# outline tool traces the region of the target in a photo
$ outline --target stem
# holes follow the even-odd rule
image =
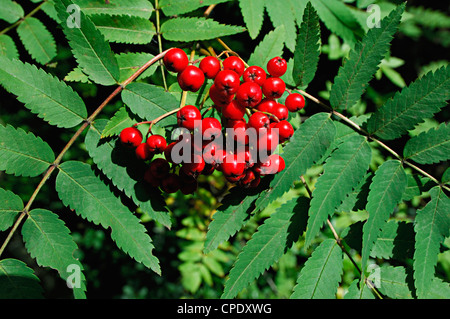
[[[160,29],[160,12],[159,1],[155,0],[156,21],[156,28],[158,40],[158,45],[160,55],[163,52],[162,47],[162,39]],[[160,60],[160,65],[163,82],[164,87],[166,92],[168,90],[165,75],[165,71],[164,64]]]
[[[224,51],[217,57],[221,57],[219,56],[224,53],[226,54],[230,53],[236,56],[241,59],[246,67],[250,67],[249,66],[246,61],[243,60],[239,55],[239,54],[234,51],[224,42],[219,38],[215,39],[227,50],[225,51]]]
[[[51,175],[61,162],[63,157],[66,153],[86,128],[90,126],[94,120],[98,115],[109,103],[115,97],[130,83],[149,67],[157,61],[164,57],[164,56],[169,49],[159,54],[146,63],[134,73],[131,77],[126,80],[115,89],[84,122],[68,142],[46,172],[31,196],[28,202],[17,219],[0,249],[0,257],[20,224],[24,217],[28,215],[31,206],[39,192]],[[157,119],[153,121],[158,121],[162,118],[175,112],[178,110],[173,110]]]

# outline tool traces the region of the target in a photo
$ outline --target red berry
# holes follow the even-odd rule
[[[249,143],[249,137],[247,133],[247,123],[243,122],[245,121],[239,121],[241,122],[236,122],[233,127],[234,133],[234,138],[238,143],[246,145]]]
[[[244,71],[243,78],[244,82],[253,82],[259,85],[260,86],[262,86],[267,76],[265,70],[258,66],[250,66]]]
[[[205,162],[202,156],[194,154],[193,153],[191,162],[187,163],[183,163],[181,170],[187,175],[191,176],[196,177],[202,172],[205,167]]]
[[[170,165],[165,158],[155,158],[150,164],[149,169],[153,176],[154,176],[159,179],[165,178],[168,174],[170,169]]]
[[[200,62],[199,67],[202,71],[204,73],[205,77],[209,79],[213,79],[217,74],[220,70],[220,62],[216,57],[210,56],[205,56]]]
[[[287,120],[289,115],[289,111],[287,107],[284,105],[278,102],[272,114],[278,118],[278,120]]]
[[[205,80],[205,76],[203,72],[197,67],[192,65],[188,65],[182,72],[178,73],[177,79],[180,87],[183,91],[187,91],[196,92],[201,88]]]
[[[143,137],[142,134],[137,128],[133,127],[130,127],[123,129],[120,134],[120,140],[122,144],[133,147],[138,147],[142,142]]]
[[[180,185],[180,191],[185,195],[191,194],[193,193],[197,190],[198,184],[196,178],[186,175],[181,170],[179,175]]]
[[[252,170],[250,169],[245,172],[245,176],[244,178],[240,180],[240,184],[245,187],[249,187],[254,180],[258,177],[258,176],[259,175]]]
[[[150,168],[149,168],[145,171],[144,176],[144,180],[152,186],[155,187],[159,187],[161,183],[161,180],[153,175]]]
[[[154,153],[156,154],[164,152],[167,146],[167,143],[164,137],[160,135],[152,135],[148,137],[146,142],[149,147],[149,150]]]
[[[226,95],[231,95],[235,94],[239,87],[240,83],[239,75],[234,71],[230,70],[222,70],[217,74],[215,78],[214,83],[218,91],[221,92]]]
[[[265,96],[269,98],[275,98],[273,99],[279,98],[282,96],[286,89],[286,87],[285,82],[281,79],[277,77],[272,77],[266,79],[262,87],[262,90]]]
[[[261,175],[269,175],[278,173],[285,169],[285,162],[283,158],[280,155],[276,154],[271,154],[273,155],[268,156],[266,160],[263,162],[258,164],[255,168],[256,172],[260,174]]]
[[[269,117],[265,114],[261,112],[254,112],[250,117],[248,122],[248,126],[257,129],[261,128],[265,128],[269,127],[270,123],[270,121]]]
[[[283,142],[291,138],[294,133],[294,130],[292,126],[288,121],[284,120],[282,120],[274,125],[274,128],[277,128],[280,140],[280,142]]]
[[[173,48],[166,53],[163,59],[164,64],[166,68],[170,71],[179,73],[180,72],[181,72],[188,66],[189,60],[186,53],[182,50],[178,48]]]
[[[173,193],[177,192],[180,188],[181,184],[180,177],[177,175],[173,173],[169,173],[161,182],[161,186],[160,186],[163,191],[167,193]]]
[[[234,56],[229,56],[231,57],[227,57],[223,62],[223,66],[224,70],[231,70],[235,72],[239,75],[239,77],[244,74],[245,69],[245,65],[243,61],[238,57]]]
[[[148,146],[147,143],[141,143],[136,149],[135,151],[137,158],[145,161],[151,159],[153,155]]]
[[[297,93],[291,93],[286,97],[285,104],[289,111],[291,112],[295,112],[301,109],[305,106],[305,100],[303,96],[301,94]]]
[[[209,95],[211,99],[217,107],[222,108],[223,106],[228,104],[233,100],[234,96],[233,94],[231,95],[226,94],[226,92],[222,91],[221,91],[217,88],[215,84],[212,84],[209,90]]]
[[[244,82],[244,83],[240,85],[236,93],[236,99],[240,105],[244,106],[245,107],[253,107],[260,103],[262,98],[262,91],[259,85],[253,82]]]
[[[208,140],[212,140],[216,138],[221,134],[222,126],[220,122],[220,121],[215,118],[211,117],[207,117],[202,120],[202,127],[201,131],[202,133],[203,139]]]
[[[183,127],[189,130],[193,130],[195,127],[196,122],[194,121],[198,121],[201,120],[201,114],[198,108],[192,105],[187,105],[183,107],[177,112],[177,122],[178,126]]]
[[[214,141],[204,144],[202,154],[204,160],[206,164],[215,164],[216,153],[223,148],[216,142]]]
[[[245,114],[245,107],[240,104],[235,100],[232,100],[230,103],[222,107],[222,115],[227,119],[235,120],[239,120],[243,118]]]
[[[260,155],[268,155],[275,151],[275,150],[279,143],[279,137],[278,130],[275,130],[271,128],[267,128],[269,129],[263,129],[259,130],[258,143],[258,151]]]
[[[242,175],[243,175],[245,168],[245,163],[244,161],[240,161],[238,160],[238,156],[235,154],[227,154],[225,157],[221,166],[223,174],[228,177],[232,177],[236,178]]]
[[[274,77],[279,77],[285,74],[287,70],[287,64],[286,60],[280,57],[275,57],[268,61],[267,65],[267,69],[269,74]]]

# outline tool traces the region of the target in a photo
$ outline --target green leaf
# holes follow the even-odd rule
[[[24,13],[23,9],[17,2],[9,0],[0,0],[0,8],[1,6],[0,15],[0,19],[5,21],[11,24],[15,22],[21,18],[24,17]]]
[[[233,235],[242,228],[250,213],[256,200],[259,196],[261,190],[267,186],[267,179],[263,179],[258,187],[252,190],[244,190],[239,187],[233,187],[227,195],[223,199],[219,207],[212,217],[213,219],[209,225],[204,245],[204,253],[206,254],[217,248],[219,245]]]
[[[384,105],[371,115],[367,122],[367,130],[371,135],[375,135],[383,139],[388,140],[396,139],[411,130],[416,125],[431,117],[441,109],[446,106],[446,102],[450,96],[450,67],[446,66],[440,68],[434,72],[430,72],[395,94],[393,98],[389,99]]]
[[[127,107],[121,107],[108,122],[103,129],[101,134],[101,138],[114,136],[118,136],[122,130],[135,124],[137,122],[132,118],[132,114],[128,111]]]
[[[354,49],[350,51],[348,59],[346,60],[335,78],[330,94],[330,100],[331,106],[335,109],[341,110],[350,108],[359,100],[376,71],[381,61],[389,50],[390,43],[396,31],[404,9],[404,5],[401,5],[388,16],[380,22],[380,28],[371,28],[362,40],[355,45]]]
[[[410,288],[410,284],[408,281],[408,277],[405,268],[401,266],[396,267],[390,266],[383,266],[379,268],[374,268],[370,277],[380,281],[377,283],[377,287],[382,294],[390,298],[395,299],[412,299],[412,296]]]
[[[4,231],[11,227],[14,223],[18,214],[23,210],[24,206],[22,201],[20,197],[12,192],[11,191],[0,188],[0,231]]]
[[[265,71],[267,67],[267,62],[274,57],[283,55],[283,47],[285,30],[284,26],[279,26],[279,27],[265,35],[263,40],[258,44],[248,60],[248,65],[257,65],[261,66]]]
[[[131,112],[132,112],[141,118],[147,120],[153,120],[162,115],[179,107],[179,102],[170,92],[165,92],[162,87],[150,84],[134,82],[129,84],[122,92],[121,96],[123,101],[129,108]],[[176,115],[174,114],[163,119],[158,123],[163,126],[172,124],[176,124]]]
[[[404,157],[420,164],[429,164],[438,163],[442,161],[446,161],[450,159],[450,124],[443,123],[435,129],[433,128],[410,139],[406,144],[403,153]]]
[[[310,2],[308,2],[303,15],[303,21],[300,26],[297,39],[294,55],[293,77],[296,85],[298,87],[306,88],[313,79],[316,72],[320,53],[320,29],[319,18],[316,11],[315,11]]]
[[[5,34],[1,34],[3,35],[0,35],[0,56],[4,56],[12,60],[13,59],[19,59],[19,54],[16,46],[13,39],[9,36]]]
[[[72,13],[67,11],[68,7],[74,3],[70,0],[56,0],[55,5],[64,33],[68,40],[74,56],[79,66],[83,71],[94,82],[103,85],[112,85],[117,84],[120,74],[119,68],[117,62],[109,44],[99,30],[95,26],[91,20],[81,11],[77,12],[76,9],[74,13],[79,14],[79,21],[72,17]]]
[[[154,57],[152,54],[143,52],[141,53],[129,52],[121,53],[116,56],[120,71],[120,76],[119,81],[121,83],[127,79],[134,74],[137,70]],[[155,63],[144,71],[136,80],[141,80],[150,77],[154,73],[159,64]]]
[[[426,298],[431,299],[448,299],[450,295],[450,284],[447,282],[442,281],[440,278],[435,277],[432,282],[431,287],[426,296]]]
[[[348,292],[344,295],[344,299],[375,299],[374,295],[370,289],[365,283],[362,288],[361,290],[360,285],[360,281],[359,279],[355,279],[350,285],[348,289]]]
[[[0,299],[39,299],[43,298],[43,290],[41,286],[39,278],[35,275],[33,269],[29,268],[25,263],[16,259],[8,258],[6,259],[0,260]]]
[[[47,210],[41,209],[35,209],[30,211],[26,220],[22,227],[22,236],[27,250],[40,266],[46,267],[50,267],[57,270],[61,278],[69,281],[72,274],[70,270],[74,266],[78,267],[80,277],[75,283],[79,284],[79,287],[73,286],[75,296],[83,296],[86,289],[84,276],[81,271],[83,266],[73,255],[78,248],[71,236],[69,230],[65,225],[63,221],[59,219],[57,215]]]
[[[265,0],[239,0],[239,4],[244,21],[249,33],[250,37],[254,40],[258,35],[262,27],[264,16]]]
[[[145,171],[148,167],[144,162],[137,159],[134,152],[123,148],[118,139],[101,140],[101,134],[107,124],[107,120],[98,120],[90,128],[85,139],[85,144],[88,151],[94,162],[119,190],[123,191],[137,205],[152,218],[168,228],[171,226],[171,221],[164,199],[159,191],[150,187],[143,179]]]
[[[16,129],[9,125],[5,127],[0,124],[0,170],[2,170],[9,174],[13,174],[17,176],[28,176],[33,177],[39,175],[44,172],[55,159],[54,154],[50,146],[39,137],[37,137],[31,133],[27,133],[21,128]]]
[[[429,191],[431,199],[423,209],[417,211],[417,215],[414,222],[414,229],[416,233],[415,240],[414,267],[414,280],[418,298],[425,298],[430,291],[435,272],[435,268],[440,250],[440,246],[444,239],[450,235],[450,200],[440,187],[436,186]]]
[[[111,191],[94,173],[89,164],[73,161],[63,163],[59,167],[59,173],[56,179],[56,189],[60,198],[65,205],[75,210],[76,213],[89,221],[100,225],[106,229],[111,227],[111,237],[116,243],[119,248],[137,261],[143,264],[160,275],[159,260],[151,253],[154,248],[152,241],[140,221]]]
[[[363,31],[357,20],[349,8],[343,3],[337,0],[311,0],[311,3],[316,10],[320,18],[328,29],[343,39],[351,46],[356,43],[358,39],[363,33]]]
[[[334,239],[326,239],[315,249],[311,256],[306,262],[299,275],[297,283],[291,296],[291,299],[335,299],[338,286],[341,279],[343,267],[343,261],[342,250]]]
[[[36,18],[32,17],[27,17],[17,28],[17,32],[25,48],[29,53],[38,63],[42,64],[46,64],[55,58],[57,53],[55,41],[52,34],[48,30],[42,22]]]
[[[95,24],[96,28],[104,35],[107,41],[119,43],[136,44],[148,44],[156,33],[156,30],[152,22],[144,18],[132,17],[125,15],[116,15],[112,16],[104,14],[90,15],[91,21]]]
[[[181,17],[170,19],[163,23],[161,27],[161,32],[165,40],[186,42],[212,39],[225,36],[232,35],[243,32],[247,29],[237,26],[220,24],[220,23],[212,19],[192,17]]]
[[[178,15],[193,11],[204,6],[208,6],[213,4],[217,4],[230,1],[231,0],[200,0],[202,1],[196,0],[160,0],[159,5],[165,15],[168,16]]]
[[[330,117],[330,114],[324,113],[317,113],[306,120],[296,131],[284,149],[282,155],[285,161],[285,169],[276,175],[270,184],[269,189],[261,194],[256,203],[256,212],[267,206],[274,200],[280,197],[292,187],[296,181],[300,181],[300,176],[304,174],[306,170],[318,161],[332,143],[336,132],[336,129]]]
[[[266,70],[267,62],[274,57],[278,56],[282,56],[283,52],[283,47],[285,35],[285,26],[280,26],[266,34],[263,39],[255,48],[254,52],[250,56],[248,62],[249,65],[257,65],[261,67]]]
[[[362,265],[362,269],[364,270],[374,243],[379,236],[382,228],[384,227],[389,216],[394,210],[395,206],[399,203],[406,188],[407,182],[407,178],[401,162],[394,160],[388,160],[381,165],[376,171],[371,184],[366,209],[369,216],[363,227]]]
[[[83,12],[88,15],[98,14],[121,15],[127,15],[150,19],[151,16],[154,10],[154,8],[151,2],[147,0],[116,0],[107,2],[103,0],[76,0],[73,2],[80,6]]]
[[[400,222],[395,220],[390,220],[383,226],[380,233],[371,250],[370,256],[376,258],[403,260],[407,258],[413,258],[414,244],[415,243],[414,236],[413,223]]]
[[[318,179],[312,194],[311,207],[309,211],[309,215],[308,224],[305,241],[305,246],[308,247],[319,232],[328,217],[333,215],[335,211],[345,198],[358,184],[364,177],[369,167],[371,159],[371,149],[366,139],[360,135],[352,135],[343,141],[331,155],[324,166],[324,172]]]
[[[276,1],[266,0],[265,4],[268,15],[272,23],[275,28],[282,26],[284,26],[285,30],[284,38],[286,47],[292,52],[295,52],[296,40],[297,28],[295,20],[295,16],[291,9],[287,10],[285,6],[280,4]]]
[[[20,102],[24,103],[26,107],[50,124],[65,128],[70,128],[75,126],[82,122],[87,116],[87,111],[83,101],[77,93],[63,82],[41,69],[37,69],[34,65],[27,64],[17,60],[10,60],[4,57],[0,56],[0,84],[8,91],[14,94]]]
[[[225,284],[224,292],[221,298],[233,298],[252,281],[258,277],[265,270],[275,263],[302,233],[304,228],[307,211],[309,204],[309,200],[304,197],[298,197],[285,203],[274,212],[258,229],[244,247],[229,274],[229,278]]]

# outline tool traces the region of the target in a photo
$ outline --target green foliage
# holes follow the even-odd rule
[[[3,91],[0,112],[0,230],[3,240],[0,246],[0,298],[86,297],[153,298],[220,298],[361,299],[392,298],[397,299],[450,298],[450,262],[449,141],[448,108],[450,75],[447,58],[442,52],[448,47],[449,15],[433,7],[417,7],[408,3],[356,0],[294,0],[280,1],[258,0],[111,0],[57,0],[20,2],[0,0],[0,83]],[[282,76],[288,91],[276,102],[283,103],[289,93],[299,92],[307,99],[305,107],[287,119],[295,129],[293,136],[275,150],[285,159],[285,169],[273,176],[263,176],[257,189],[233,187],[218,173],[198,176],[198,190],[193,194],[168,194],[148,185],[143,178],[149,164],[137,159],[135,152],[119,142],[120,131],[139,122],[142,134],[163,134],[169,142],[177,120],[175,112],[183,104],[202,105],[202,114],[218,118],[220,111],[209,98],[210,78],[197,93],[183,93],[178,86],[176,73],[168,72],[161,60],[165,51],[173,46],[184,49],[195,66],[206,55],[239,56],[249,65],[258,65],[267,71],[267,62],[276,55],[287,59],[287,72]],[[370,27],[368,21],[376,16],[365,8],[374,3],[380,10],[380,26]],[[68,293],[63,296],[48,284],[57,273]],[[140,74],[135,73],[150,61],[156,61]],[[67,10],[70,5],[78,5],[81,11]]]

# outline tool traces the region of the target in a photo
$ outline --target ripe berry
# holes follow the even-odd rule
[[[178,126],[183,127],[189,130],[193,130],[195,126],[196,121],[202,120],[201,119],[201,114],[198,108],[192,105],[186,105],[179,110],[176,115],[177,117],[177,122]]]
[[[223,66],[224,70],[231,70],[235,72],[239,75],[239,77],[244,74],[245,69],[245,65],[243,61],[238,57],[234,56],[229,56],[231,57],[227,57],[223,62]]]
[[[261,112],[256,112],[252,114],[249,119],[248,124],[249,127],[252,127],[258,130],[260,128],[265,128],[269,127],[270,123],[270,121],[269,117],[265,114]]]
[[[291,138],[294,133],[294,130],[292,126],[288,121],[284,120],[282,120],[274,125],[274,128],[277,128],[280,140],[280,142],[283,142]]]
[[[220,109],[225,105],[229,104],[233,99],[235,95],[229,95],[225,92],[218,89],[215,84],[212,84],[209,90],[209,95],[211,99],[218,108]]]
[[[272,78],[267,78],[263,84],[262,89],[263,92],[266,97],[275,99],[281,97],[285,91],[286,87],[285,82],[281,79],[277,77],[270,77]]]
[[[291,112],[295,112],[301,109],[305,106],[305,100],[303,96],[301,94],[297,93],[291,93],[286,97],[285,104],[289,111]]]
[[[284,105],[278,102],[272,114],[278,118],[278,120],[287,120],[289,115],[289,111],[287,107]]]
[[[259,85],[253,82],[244,82],[244,83],[240,85],[236,93],[236,99],[240,105],[244,106],[245,107],[253,107],[260,103],[262,98],[262,93],[261,89]]]
[[[244,173],[245,167],[245,162],[240,161],[238,160],[238,156],[235,154],[227,154],[225,157],[221,166],[223,174],[228,177],[232,177],[236,178],[240,176]]]
[[[249,137],[246,131],[247,131],[247,123],[246,123],[243,121],[238,121],[240,122],[236,122],[233,127],[234,133],[234,141],[235,139],[238,143],[246,145],[249,143]]]
[[[182,168],[181,168],[184,174],[191,176],[196,177],[202,172],[205,167],[205,162],[202,156],[200,155],[193,154],[192,156],[192,160],[188,163],[183,163]]]
[[[153,155],[148,146],[147,143],[140,143],[142,144],[138,145],[135,151],[137,158],[145,161],[151,159]]]
[[[160,135],[152,135],[148,137],[146,142],[149,147],[149,150],[154,153],[156,154],[161,153],[166,149],[167,145],[167,143],[164,137]]]
[[[221,123],[215,118],[211,117],[207,117],[202,120],[202,127],[201,131],[202,133],[203,139],[208,140],[213,140],[218,137],[221,133],[222,127]]]
[[[244,71],[243,78],[244,82],[253,82],[259,85],[260,86],[262,86],[267,76],[265,70],[258,66],[250,66]]]
[[[153,176],[154,176],[159,179],[165,178],[168,174],[170,169],[170,166],[166,159],[160,158],[155,158],[150,164],[149,169]]]
[[[170,71],[179,73],[180,72],[181,72],[188,66],[189,60],[186,53],[182,50],[178,48],[173,48],[166,53],[163,59],[163,62],[166,68]]]
[[[219,92],[221,92],[227,95],[230,95],[235,94],[239,87],[240,83],[239,75],[234,71],[230,70],[222,70],[217,74],[215,78],[214,83]]]
[[[245,114],[245,107],[240,104],[235,100],[232,100],[230,103],[222,107],[222,115],[227,119],[235,120],[239,120],[243,118]]]
[[[155,187],[159,187],[161,183],[161,180],[153,175],[150,168],[149,168],[145,171],[144,176],[144,180],[152,186]]]
[[[121,143],[127,146],[134,147],[138,147],[142,142],[143,137],[142,134],[137,128],[133,127],[129,127],[124,129],[123,129],[120,134],[120,139]]]
[[[166,148],[164,151],[164,155],[167,161],[171,163],[174,163],[172,159],[172,150],[174,146],[177,142],[171,142]]]
[[[266,129],[263,129],[259,130],[258,143],[258,151],[260,155],[266,155],[270,154],[275,151],[276,148],[279,143],[279,137],[278,130],[270,128]]]
[[[275,57],[268,61],[267,66],[267,70],[270,75],[274,77],[279,77],[285,74],[287,70],[287,64],[286,60],[280,57]]]
[[[215,77],[220,70],[220,64],[219,60],[215,57],[211,56],[205,56],[200,62],[199,67],[202,71],[204,74],[206,78],[211,79],[215,78]]]
[[[180,180],[179,176],[173,173],[169,173],[161,182],[161,186],[160,186],[163,191],[167,193],[173,193],[177,192],[180,188],[181,181]]]
[[[191,194],[195,192],[196,191],[198,187],[198,183],[196,179],[194,177],[184,174],[181,170],[179,174],[180,186],[180,191],[185,195]]]
[[[200,89],[203,84],[205,80],[205,76],[203,72],[197,67],[192,65],[188,65],[182,72],[178,73],[177,79],[180,87],[183,91],[187,91],[196,92]]]
[[[279,155],[277,154],[273,154],[269,156],[268,156],[266,160],[264,162],[260,163],[255,167],[255,171],[261,175],[269,175],[278,173],[285,169],[285,162],[283,158]]]

